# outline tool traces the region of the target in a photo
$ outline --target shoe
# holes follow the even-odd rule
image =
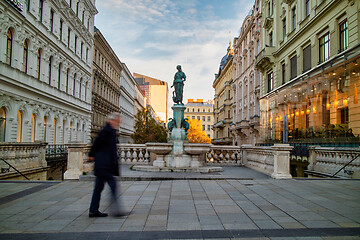
[[[127,216],[131,213],[127,212],[118,212],[114,214],[111,215],[114,217],[122,217]]]
[[[109,215],[107,213],[103,213],[99,211],[98,212],[94,212],[93,214],[93,212],[89,212],[89,216],[90,218],[95,217],[106,217]]]

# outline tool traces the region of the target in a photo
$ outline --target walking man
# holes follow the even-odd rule
[[[118,129],[120,125],[120,113],[112,113],[107,116],[107,120],[106,124],[103,128],[99,133],[93,144],[89,153],[89,161],[95,161],[94,168],[94,173],[96,177],[94,189],[90,206],[89,213],[89,217],[105,217],[109,214],[100,212],[99,209],[101,194],[105,183],[107,182],[111,190],[114,207],[112,214],[113,215],[118,217],[128,215],[124,213],[119,211],[118,205],[116,197],[117,191],[117,187],[116,180],[113,176],[119,176],[119,169],[117,151],[117,140],[116,129]]]

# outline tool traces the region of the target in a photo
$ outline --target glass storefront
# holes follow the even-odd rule
[[[283,87],[261,99],[260,105],[261,123],[261,134],[263,143],[308,143],[326,145],[326,143],[333,143],[343,146],[358,146],[360,133],[360,105],[359,101],[360,87],[360,56],[358,51],[352,54],[349,53],[334,60],[313,70],[304,77],[287,83]]]

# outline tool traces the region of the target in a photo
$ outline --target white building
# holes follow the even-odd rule
[[[135,80],[125,63],[123,63],[123,71],[121,72],[120,89],[120,105],[122,120],[120,127],[120,143],[132,143],[133,141],[130,136],[130,135],[134,133],[134,115],[137,113],[134,111],[135,101],[135,92],[137,88],[136,86],[137,84]]]
[[[61,144],[73,141],[88,142],[90,131],[91,107],[91,86],[93,55],[93,41],[94,17],[97,12],[95,5],[95,0],[31,0],[25,1],[7,0],[0,2],[0,70],[0,141],[11,142],[22,142],[45,141],[52,144]]]

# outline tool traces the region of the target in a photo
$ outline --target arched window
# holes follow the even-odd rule
[[[66,93],[68,93],[69,81],[70,71],[69,67],[67,70],[66,81],[66,85],[65,90],[66,88]]]
[[[40,49],[38,50],[37,59],[37,79],[40,80],[41,64],[41,56],[42,50]]]
[[[35,140],[36,123],[36,115],[34,114],[32,114],[31,123],[32,128],[31,129],[31,142],[34,142]]]
[[[60,63],[58,69],[58,88],[60,91],[61,85],[61,77],[62,63]]]
[[[0,142],[4,142],[5,141],[5,137],[6,121],[6,112],[4,107],[1,107],[0,110]]]
[[[73,87],[73,96],[75,96],[76,92],[76,88],[75,90],[76,84],[76,76],[77,76],[75,72],[74,76]]]
[[[17,142],[21,142],[22,140],[22,127],[23,119],[23,115],[22,111],[19,110],[17,113]]]
[[[52,66],[53,58],[52,55],[49,59],[49,66],[48,71],[49,69],[48,76],[49,74],[48,78],[49,77],[48,81],[49,85],[51,85],[52,75]]]
[[[23,57],[23,72],[27,73],[27,69],[28,57],[28,42],[27,38],[24,42]]]
[[[46,134],[47,136],[47,119],[48,121],[47,116],[45,116],[44,119],[44,142],[46,142],[47,138]]]
[[[7,50],[6,61],[8,65],[11,65],[12,59],[12,49],[13,35],[11,29],[8,30],[7,41]]]

